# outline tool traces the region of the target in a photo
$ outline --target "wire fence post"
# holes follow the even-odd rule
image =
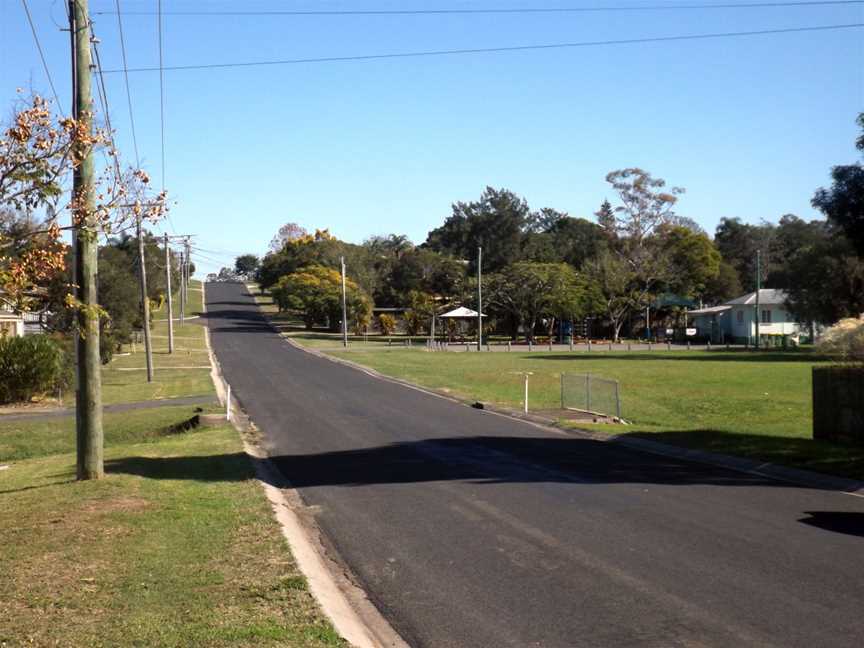
[[[226,420],[230,421],[231,409],[231,388],[230,383],[227,387],[226,404]]]
[[[560,376],[560,392],[561,410],[565,409],[565,374],[563,371]]]
[[[616,415],[619,420],[621,419],[621,411],[620,400],[619,385],[618,381],[614,381],[614,388],[616,407]]]
[[[590,373],[586,373],[586,410],[591,411],[591,380]]]

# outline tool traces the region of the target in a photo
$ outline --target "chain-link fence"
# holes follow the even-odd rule
[[[561,373],[561,408],[579,410],[621,418],[622,414],[621,409],[619,382],[589,374]]]

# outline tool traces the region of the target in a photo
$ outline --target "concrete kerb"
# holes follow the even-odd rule
[[[246,452],[254,466],[257,479],[270,503],[277,521],[299,568],[308,582],[311,593],[340,636],[357,648],[409,648],[407,644],[391,626],[352,577],[347,567],[336,556],[335,551],[328,547],[309,507],[305,505],[300,495],[269,459],[264,449],[252,442],[250,438],[256,430],[253,422],[242,409],[242,403],[232,394],[231,416],[230,421],[240,435]],[[211,375],[220,403],[225,406],[228,386],[210,343],[209,328],[205,325],[205,340],[211,363]],[[206,313],[206,297],[202,307]]]
[[[635,450],[714,466],[756,476],[803,486],[833,491],[858,497],[864,497],[864,481],[832,476],[745,458],[676,446],[624,434],[610,435],[574,428],[558,428],[556,420],[486,405],[482,411],[523,421],[559,435],[571,436],[618,444]],[[319,357],[354,368],[378,379],[394,383],[467,406],[470,402],[396,378],[391,377],[349,360],[333,357],[316,349],[305,347],[287,336],[281,335],[287,342],[296,348]]]

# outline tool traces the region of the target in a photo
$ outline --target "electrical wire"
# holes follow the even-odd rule
[[[303,64],[362,61],[459,55],[576,48],[600,46],[626,45],[677,41],[700,40],[779,34],[800,33],[859,28],[864,27],[864,23],[845,24],[747,31],[714,33],[595,41],[482,48],[474,48],[379,54],[291,59],[260,61],[129,68],[128,72],[148,72],[159,71],[160,75],[167,71],[184,71]],[[104,73],[117,73],[123,70],[111,69]]]
[[[41,60],[42,65],[47,78],[59,111],[63,113],[62,105],[57,92],[49,69],[47,63],[29,8],[27,0],[22,0],[22,4]]]
[[[165,108],[163,43],[162,22],[162,1],[157,0],[158,23],[157,27],[158,41],[159,81],[160,111],[161,172],[161,187],[163,192],[165,191],[166,179],[165,127]],[[176,235],[177,231],[171,217],[170,212],[166,212],[167,221],[172,232]],[[128,80],[128,67],[124,62],[125,73]]]
[[[120,42],[125,81],[125,85],[132,137],[136,163],[136,167],[140,167],[140,158],[137,140],[130,86],[128,72],[128,66],[125,43],[120,3],[120,0],[115,0],[115,4],[117,12],[117,19]]]
[[[158,25],[157,32],[158,36],[159,78],[160,100],[160,124],[161,146],[161,178],[162,189],[164,192],[165,186],[165,131],[164,122],[164,70],[163,49],[162,26],[162,5],[161,0],[157,0],[158,16]]]
[[[651,5],[633,6],[565,7],[534,8],[530,7],[514,8],[491,8],[459,9],[455,8],[433,9],[353,10],[234,10],[216,11],[182,10],[164,12],[162,15],[184,16],[377,16],[400,15],[414,16],[433,15],[529,14],[552,14],[618,12],[737,9],[811,7],[827,6],[858,5],[864,3],[864,0],[800,0],[802,1],[704,4]],[[126,15],[152,15],[153,11],[131,11]],[[109,14],[113,12],[103,11],[94,14]]]

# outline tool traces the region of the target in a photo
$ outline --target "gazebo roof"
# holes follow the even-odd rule
[[[460,305],[460,307],[438,316],[440,318],[478,318],[478,312]],[[484,313],[482,316],[487,317]]]

